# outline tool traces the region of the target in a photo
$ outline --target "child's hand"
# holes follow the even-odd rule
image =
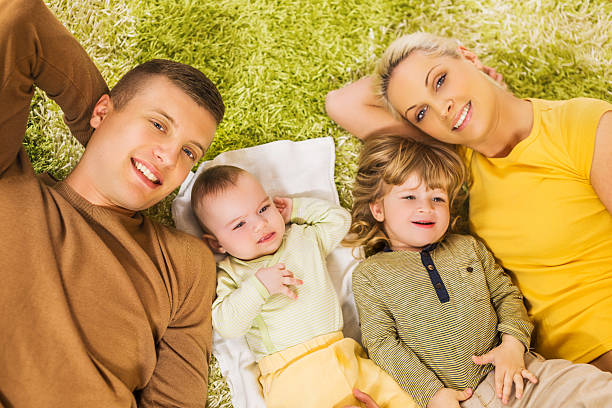
[[[258,269],[256,276],[265,287],[271,295],[276,294],[282,294],[292,299],[297,299],[297,293],[288,287],[291,285],[296,286],[303,283],[300,279],[294,278],[292,273],[285,269],[285,264],[280,263],[271,267]]]
[[[442,388],[435,393],[428,403],[426,408],[460,408],[459,402],[467,400],[471,397],[473,392],[471,388],[468,388],[462,391],[456,390],[449,388]]]
[[[511,335],[505,334],[502,337],[502,343],[487,353],[481,356],[471,356],[474,363],[479,365],[492,364],[495,366],[495,385],[497,397],[501,399],[504,404],[507,404],[512,391],[513,382],[516,388],[516,395],[517,400],[522,397],[524,386],[523,379],[526,379],[533,383],[537,383],[537,377],[525,368],[524,359],[524,347],[522,343]]]
[[[276,207],[279,211],[283,218],[286,224],[290,222],[292,209],[292,199],[285,197],[274,197],[273,202]]]

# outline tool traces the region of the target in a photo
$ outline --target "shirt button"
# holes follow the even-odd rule
[[[434,268],[434,266],[433,265],[429,265],[427,266],[428,270],[433,270]]]
[[[442,288],[442,284],[440,283],[436,283],[435,287],[438,289],[441,289]]]
[[[465,269],[469,272],[473,272],[473,267],[470,266]]]

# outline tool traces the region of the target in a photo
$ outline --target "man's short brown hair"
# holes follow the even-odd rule
[[[154,59],[137,66],[129,71],[119,80],[110,93],[114,108],[120,110],[146,85],[146,81],[152,77],[158,75],[166,78],[192,98],[199,106],[203,107],[211,113],[219,125],[224,115],[225,107],[220,94],[215,85],[200,71],[192,66],[169,60],[161,59]]]

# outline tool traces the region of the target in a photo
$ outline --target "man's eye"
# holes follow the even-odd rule
[[[196,157],[193,151],[187,147],[185,147],[184,146],[183,151],[190,159],[195,160]]]
[[[444,82],[445,82],[446,74],[444,74],[437,80],[436,85],[436,90],[441,87]]]
[[[244,224],[245,226],[245,222],[243,221],[240,222],[232,229],[235,230],[243,226]]]
[[[260,214],[264,212],[268,209],[270,205],[268,205],[270,204],[266,205],[259,210],[259,212]]]
[[[417,198],[413,195],[408,195],[402,198],[409,200],[413,200]]]
[[[416,119],[417,122],[420,122],[424,117],[426,113],[427,109],[427,107],[425,107],[423,108],[417,112]]]

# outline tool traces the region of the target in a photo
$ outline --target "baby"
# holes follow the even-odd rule
[[[353,194],[354,199],[352,233],[344,242],[354,246],[364,245],[367,258],[353,272],[353,289],[361,323],[363,343],[373,361],[390,374],[423,407],[482,407],[501,407],[503,403],[513,407],[604,406],[612,400],[612,376],[586,364],[573,364],[565,360],[546,360],[528,350],[533,326],[525,309],[521,293],[484,245],[472,236],[449,233],[450,215],[461,207],[467,172],[461,159],[453,149],[442,144],[426,145],[397,136],[367,138],[362,151]]]
[[[217,297],[212,308],[213,326],[222,337],[245,336],[261,371],[260,381],[267,407],[341,407],[358,402],[353,395],[353,387],[371,394],[383,407],[417,407],[411,397],[389,376],[365,356],[363,349],[352,339],[343,337],[341,332],[343,324],[341,307],[326,268],[326,257],[344,237],[350,225],[350,215],[345,209],[322,200],[310,198],[270,198],[256,178],[248,172],[234,166],[215,166],[203,171],[196,181],[192,191],[192,208],[204,232],[203,238],[214,251],[228,256],[218,263]]]

